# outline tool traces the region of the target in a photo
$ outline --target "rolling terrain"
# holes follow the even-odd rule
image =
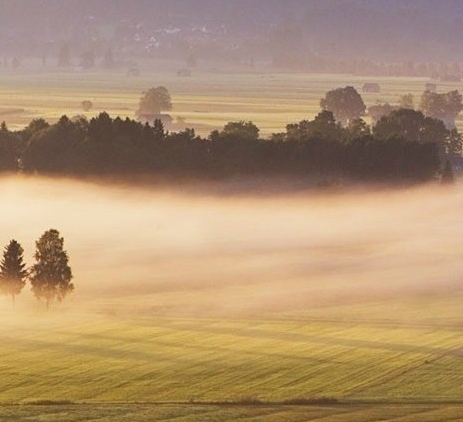
[[[117,413],[135,421],[154,420],[286,420],[290,421],[335,420],[461,420],[463,367],[461,261],[461,228],[458,224],[462,198],[460,187],[445,189],[431,186],[413,190],[329,193],[298,192],[254,195],[236,192],[225,195],[219,190],[185,186],[167,189],[31,177],[3,178],[1,184],[4,218],[0,228],[2,245],[14,236],[26,249],[26,260],[31,263],[35,238],[51,226],[62,232],[75,276],[76,290],[61,303],[54,304],[49,312],[25,288],[13,308],[8,297],[1,300],[0,416],[7,420],[23,420],[32,415],[43,420],[107,420]],[[339,403],[307,406],[281,405],[296,399],[316,399],[335,398]]]

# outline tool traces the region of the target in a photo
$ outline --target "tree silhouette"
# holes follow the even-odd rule
[[[353,86],[347,86],[346,87],[333,90],[327,92],[324,98],[320,100],[320,105],[323,110],[327,110],[332,112],[336,120],[340,122],[344,127],[348,124],[350,120],[362,117],[365,113],[366,107],[361,96]]]
[[[5,247],[2,260],[0,264],[0,292],[6,295],[11,295],[13,305],[15,301],[15,296],[19,294],[25,285],[25,281],[27,274],[27,270],[25,270],[25,264],[23,261],[23,253],[24,251],[20,244],[15,240],[11,240],[9,244]]]
[[[39,299],[45,298],[48,310],[50,302],[56,299],[60,301],[69,293],[74,289],[74,285],[71,283],[72,275],[71,269],[68,264],[68,257],[67,253],[63,248],[64,239],[60,235],[58,231],[54,229],[50,229],[43,234],[36,243],[36,251],[34,256],[36,263],[31,268],[31,274],[30,279],[34,295]]]
[[[148,91],[144,93],[140,100],[139,104],[139,108],[136,113],[140,120],[145,120],[152,121],[156,118],[159,118],[161,111],[165,110],[167,111],[172,109],[171,97],[167,89],[161,85],[157,87],[151,87]]]
[[[447,128],[451,129],[455,128],[455,118],[463,108],[462,95],[456,90],[440,94],[433,92],[425,91],[421,97],[420,108],[424,115],[430,117],[442,120],[445,124]]]
[[[259,132],[259,128],[255,124],[250,121],[247,122],[243,121],[237,122],[229,122],[224,126],[222,131],[220,132],[220,136],[225,137],[232,137],[235,139],[254,141],[258,139]]]

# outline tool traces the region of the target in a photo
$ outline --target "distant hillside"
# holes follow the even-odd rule
[[[407,61],[460,62],[463,52],[461,41],[463,34],[463,2],[456,0],[437,1],[433,0],[284,0],[162,0],[0,0],[0,55],[29,54],[40,52],[64,42],[74,43],[84,50],[89,45],[105,42],[117,48],[124,41],[125,47],[144,39],[151,40],[156,49],[160,31],[175,28],[175,43],[163,41],[164,45],[182,45],[185,51],[206,43],[214,44],[218,51],[232,49],[238,58],[268,58],[279,52],[291,50],[351,59],[367,59],[381,61]]]

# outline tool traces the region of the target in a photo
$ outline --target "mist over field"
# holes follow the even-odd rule
[[[297,191],[292,193],[266,194],[235,193],[220,196],[221,184],[212,189],[193,187],[162,188],[57,180],[45,178],[2,177],[0,185],[3,218],[0,229],[0,240],[3,246],[13,237],[23,245],[27,263],[31,264],[36,240],[46,229],[56,228],[64,238],[74,275],[75,291],[56,310],[118,314],[177,315],[257,315],[304,310],[340,304],[374,301],[383,298],[461,291],[463,228],[460,223],[463,204],[463,192],[459,186],[447,189],[437,186],[395,191],[386,190],[320,193]],[[16,302],[19,308],[42,309],[27,288]],[[5,297],[3,307],[9,306],[9,300]]]
[[[0,420],[133,421],[294,421],[463,420],[463,283],[463,115],[463,0],[0,0],[0,246]]]

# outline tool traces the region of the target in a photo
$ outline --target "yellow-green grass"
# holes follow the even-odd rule
[[[170,421],[181,422],[232,422],[236,421],[251,422],[306,422],[310,421],[357,422],[393,421],[408,422],[462,421],[463,406],[451,404],[443,405],[382,405],[363,405],[319,406],[214,406],[192,405],[160,405],[138,404],[127,405],[115,404],[104,404],[86,405],[68,405],[46,406],[29,405],[11,406],[0,406],[0,416],[2,420],[13,421],[38,420],[48,422],[64,421],[69,422],[91,421],[96,422],[119,421],[126,420],[132,422]]]
[[[454,294],[450,297],[403,300],[395,299],[329,308],[323,310],[240,318],[160,316],[150,312],[138,313],[136,301],[144,301],[147,306],[153,297],[129,298],[125,308],[120,298],[122,312],[115,316],[113,312],[72,311],[55,310],[26,315],[18,310],[3,310],[2,315],[0,354],[0,402],[6,404],[18,403],[22,404],[43,400],[68,400],[78,403],[132,402],[173,403],[238,401],[250,397],[272,403],[300,397],[312,398],[329,397],[350,401],[389,403],[396,402],[412,404],[458,402],[462,400],[463,360],[461,327],[463,323],[462,295]],[[444,316],[433,322],[427,316],[438,315],[441,311]]]
[[[411,92],[417,104],[428,79],[421,78],[365,77],[346,75],[323,75],[272,73],[218,73],[203,71],[194,71],[192,77],[179,77],[173,72],[146,70],[138,77],[128,77],[123,70],[103,73],[99,71],[87,72],[59,71],[50,67],[48,70],[35,72],[3,70],[1,74],[0,91],[0,118],[6,121],[10,128],[19,129],[35,118],[42,117],[52,122],[64,114],[69,116],[82,115],[91,117],[104,110],[112,115],[133,118],[142,92],[152,86],[165,85],[171,93],[173,104],[171,114],[174,119],[173,130],[180,130],[186,127],[194,127],[201,135],[207,135],[211,130],[219,129],[229,121],[250,120],[259,126],[263,137],[285,130],[286,124],[313,118],[319,111],[319,101],[328,90],[347,85],[354,85],[362,95],[367,106],[380,102],[398,103],[399,96]],[[361,93],[361,86],[368,81],[375,81],[381,84],[381,93]],[[439,92],[462,88],[460,83],[439,83]],[[83,100],[92,100],[94,107],[89,111],[84,113],[80,105]],[[2,114],[1,109],[11,110],[6,114]]]

